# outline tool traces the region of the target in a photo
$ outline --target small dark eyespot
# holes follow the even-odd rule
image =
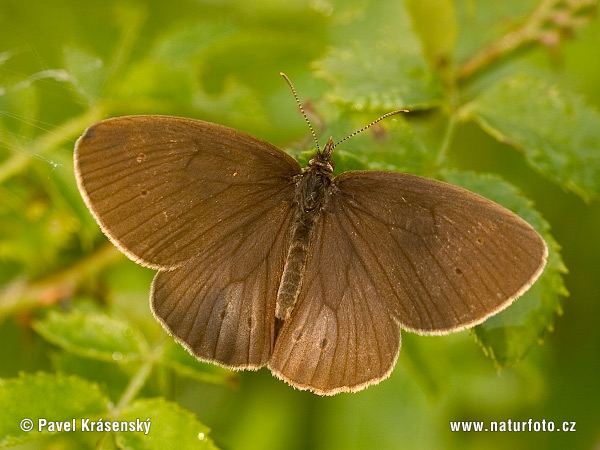
[[[461,275],[462,275],[462,271],[461,269],[457,267],[456,269],[455,267],[455,270],[456,274]]]
[[[146,197],[149,193],[149,191],[145,189],[143,189],[140,193],[140,194],[142,197]]]
[[[327,340],[328,339],[324,338],[320,341],[320,345],[319,343],[321,349],[324,349],[327,345]]]

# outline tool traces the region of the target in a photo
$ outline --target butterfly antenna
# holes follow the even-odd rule
[[[368,129],[382,120],[390,116],[395,115],[401,113],[407,113],[410,111],[405,109],[400,109],[402,110],[397,110],[389,112],[383,115],[377,119],[360,129],[347,136],[341,140],[336,143],[333,147],[334,148],[343,142],[359,134]]]
[[[300,101],[296,91],[291,81],[285,73],[280,72],[280,74],[285,80],[289,86],[291,90],[299,108],[304,118],[307,123],[312,135],[316,145],[318,151],[321,152],[321,150],[318,142],[317,137],[304,109]]]

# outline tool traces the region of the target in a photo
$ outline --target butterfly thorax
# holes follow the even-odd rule
[[[302,175],[296,189],[295,201],[298,207],[298,212],[303,216],[309,216],[313,213],[319,211],[322,205],[327,190],[331,183],[331,174],[322,173],[320,170],[313,170],[310,166]]]
[[[323,151],[319,151],[310,161],[308,166],[300,176],[296,186],[294,223],[291,229],[291,235],[290,244],[278,292],[275,312],[277,319],[284,321],[289,318],[298,297],[305,268],[312,231],[321,214],[324,205],[327,201],[334,165],[330,155],[333,148],[333,142],[330,138]]]

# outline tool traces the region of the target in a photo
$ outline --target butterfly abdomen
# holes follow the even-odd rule
[[[331,182],[331,172],[320,165],[315,164],[308,167],[304,172],[296,188],[295,202],[296,208],[294,221],[291,231],[291,242],[286,259],[277,297],[275,314],[277,319],[284,321],[288,319],[293,309],[299,295],[305,268],[310,241],[315,223],[319,219],[326,194]]]

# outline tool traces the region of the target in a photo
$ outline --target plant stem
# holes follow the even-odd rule
[[[439,168],[444,167],[447,156],[448,150],[452,141],[456,127],[456,116],[453,110],[449,116],[448,124],[447,124],[443,140],[438,153],[436,160],[436,166]]]
[[[111,412],[111,416],[117,418],[121,412],[123,408],[130,404],[131,402],[137,395],[144,385],[154,367],[162,356],[164,349],[166,338],[166,334],[161,341],[152,349],[146,348],[144,361],[130,381],[120,398],[116,406]]]
[[[120,252],[109,242],[84,259],[79,261],[75,264],[45,278],[30,283],[18,280],[5,286],[0,293],[0,319],[18,310],[27,309],[42,305],[52,304],[58,299],[70,296],[81,279],[97,272],[117,258],[121,257]]]
[[[138,369],[123,392],[116,406],[110,412],[110,416],[112,420],[118,420],[121,413],[124,408],[129,405],[143,387],[157,362],[160,358],[164,350],[164,340],[150,351],[148,347],[144,353],[146,357],[142,364]],[[104,433],[98,441],[96,445],[96,449],[101,449],[105,448],[108,433]]]
[[[595,0],[573,0],[566,2],[566,9],[561,15],[557,9],[565,2],[561,0],[542,0],[529,16],[527,21],[516,29],[504,35],[497,41],[493,42],[476,54],[459,69],[457,75],[457,80],[461,81],[470,77],[476,72],[509,53],[523,46],[536,41],[543,41],[553,32],[558,42],[560,30],[580,25],[585,20],[575,17],[580,11],[592,8],[595,4]]]
[[[125,407],[133,400],[144,385],[152,370],[156,362],[156,357],[150,357],[144,361],[134,376],[129,383],[118,402],[116,406],[111,413],[111,416],[118,417],[123,408]],[[162,351],[162,345],[161,347],[157,347]]]

